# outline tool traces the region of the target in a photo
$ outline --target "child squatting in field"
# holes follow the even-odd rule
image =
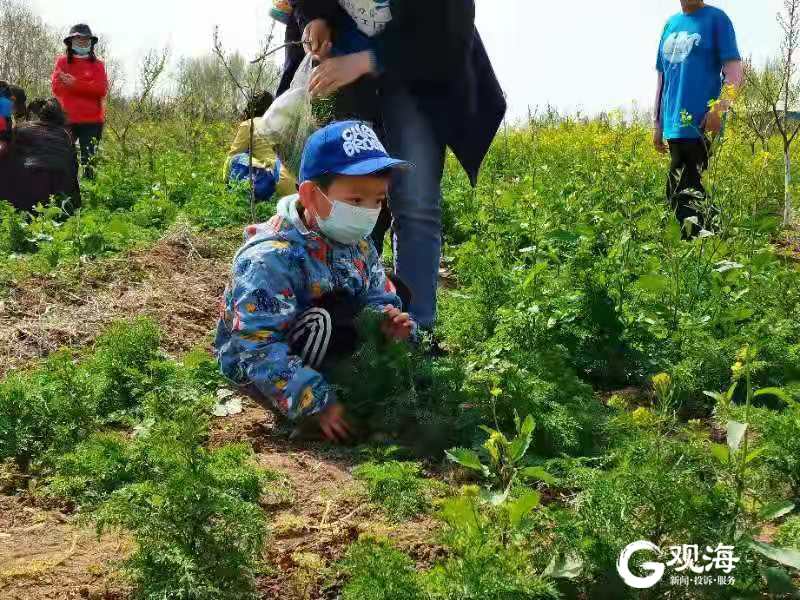
[[[291,420],[316,420],[324,436],[331,441],[345,441],[352,433],[343,409],[322,373],[328,360],[345,358],[356,350],[355,319],[364,309],[386,313],[383,328],[386,337],[405,341],[413,335],[417,326],[405,312],[396,287],[387,276],[370,237],[388,193],[392,171],[410,167],[409,163],[389,157],[374,131],[361,121],[336,122],[316,133],[307,141],[301,166],[299,193],[280,200],[276,216],[266,224],[250,226],[245,233],[245,244],[234,257],[231,280],[223,296],[215,346],[222,373],[254,394],[264,396]]]

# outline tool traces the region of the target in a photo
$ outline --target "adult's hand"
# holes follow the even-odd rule
[[[654,129],[653,138],[653,143],[656,151],[662,154],[666,154],[668,151],[668,146],[664,140],[663,129],[662,127],[657,125]]]
[[[389,339],[404,341],[409,339],[413,330],[414,322],[407,313],[403,313],[398,308],[390,307],[385,310],[386,319],[382,325],[384,335]]]
[[[324,97],[332,94],[367,74],[372,72],[372,60],[370,52],[362,52],[354,54],[328,59],[313,70],[309,89],[313,97]]]
[[[303,46],[306,53],[315,55],[320,61],[325,60],[329,56],[332,49],[332,34],[331,29],[327,22],[323,19],[315,19],[308,24],[305,29],[303,35]]]
[[[329,441],[335,443],[343,443],[350,439],[351,432],[351,428],[345,417],[345,409],[341,404],[335,403],[327,407],[327,409],[318,415],[320,428],[325,438]]]
[[[701,124],[701,128],[705,133],[709,134],[713,137],[719,134],[722,128],[722,115],[715,109],[713,109],[706,114]]]
[[[62,83],[67,86],[70,87],[74,85],[76,81],[76,79],[74,76],[67,73],[59,72],[58,76]]]

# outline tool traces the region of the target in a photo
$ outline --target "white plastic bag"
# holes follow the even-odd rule
[[[313,56],[308,54],[298,68],[289,90],[276,99],[260,121],[256,126],[257,133],[273,140],[273,146],[278,156],[293,176],[298,177],[304,147],[307,140],[318,128],[312,109],[312,98],[308,89],[314,66],[312,60]]]

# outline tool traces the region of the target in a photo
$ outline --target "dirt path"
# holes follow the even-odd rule
[[[0,596],[5,600],[36,600],[43,599],[62,600],[84,598],[115,600],[123,598],[126,594],[124,585],[115,577],[109,563],[110,558],[122,557],[129,548],[129,542],[119,535],[109,534],[99,540],[92,528],[78,524],[74,517],[67,516],[56,510],[49,510],[25,505],[21,498],[0,497]]]
[[[145,314],[155,319],[164,331],[165,350],[172,353],[184,352],[200,342],[210,333],[217,315],[217,299],[223,290],[234,249],[241,239],[239,230],[217,232],[212,240],[195,237],[179,228],[147,250],[130,253],[87,266],[77,281],[51,278],[31,278],[12,289],[10,297],[0,302],[0,378],[12,369],[28,366],[33,359],[46,356],[61,347],[84,347],[90,344],[109,322]]]

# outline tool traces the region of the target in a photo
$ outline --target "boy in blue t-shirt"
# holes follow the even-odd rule
[[[657,56],[658,88],[656,101],[654,143],[658,151],[665,153],[669,150],[672,159],[667,186],[667,197],[682,225],[687,218],[696,217],[700,229],[705,228],[705,215],[697,210],[697,192],[705,196],[701,175],[708,165],[710,140],[721,131],[723,118],[730,106],[729,94],[723,92],[723,85],[738,88],[742,81],[742,63],[732,22],[722,10],[705,4],[702,0],[681,0],[682,11],[669,19],[663,31]],[[697,228],[684,228],[685,234],[692,236],[698,233]]]

